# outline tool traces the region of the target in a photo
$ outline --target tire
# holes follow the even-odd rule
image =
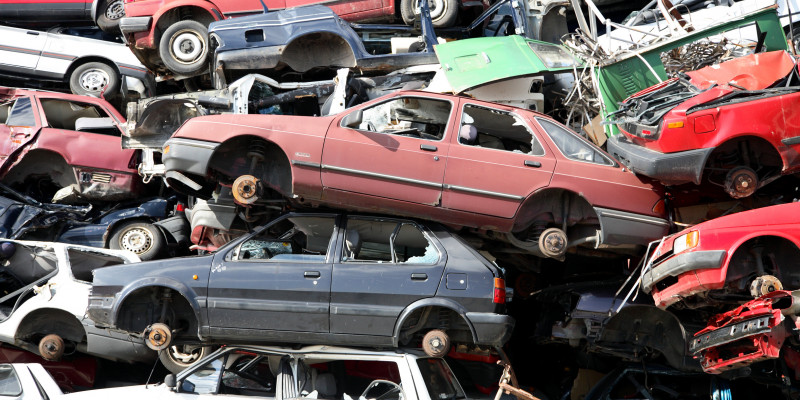
[[[194,76],[206,69],[208,54],[207,27],[201,23],[193,20],[183,20],[169,26],[162,34],[159,45],[159,54],[164,65],[173,72],[177,74]]]
[[[124,0],[106,0],[101,2],[97,9],[97,16],[96,23],[99,28],[105,32],[115,35],[120,34],[119,21],[120,19],[125,16],[124,7]]]
[[[109,96],[118,92],[120,87],[120,78],[118,73],[115,69],[108,65],[100,62],[88,62],[77,67],[73,70],[69,78],[69,84],[71,92],[78,95],[84,95],[100,97],[101,93],[105,96]]]
[[[159,359],[164,367],[174,374],[176,374],[193,365],[198,361],[204,358],[213,351],[212,346],[201,346],[175,345],[167,348],[159,352]]]
[[[130,221],[122,224],[115,229],[109,241],[109,249],[122,249],[132,251],[144,261],[156,259],[163,253],[166,248],[166,241],[158,227],[150,223],[139,221]]]
[[[453,26],[457,20],[459,9],[459,0],[428,0],[429,4],[432,23],[435,28],[441,28]],[[407,25],[412,25],[415,19],[414,8],[417,0],[400,0],[400,13],[403,20]]]
[[[422,341],[422,346],[425,353],[429,356],[439,358],[444,357],[449,352],[451,343],[449,336],[442,330],[438,329],[434,329],[426,333]]]

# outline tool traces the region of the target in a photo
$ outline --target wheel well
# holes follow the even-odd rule
[[[226,178],[219,181],[229,184],[241,175],[250,174],[262,179],[265,184],[285,196],[292,196],[292,171],[288,158],[284,152],[278,145],[255,136],[246,135],[233,138],[223,143],[216,149],[209,162],[209,170],[222,174]],[[263,161],[256,164],[255,168],[251,170],[251,157],[254,151],[263,155]]]
[[[165,322],[172,330],[177,330],[175,338],[186,337],[197,338],[199,325],[194,310],[188,300],[176,290],[159,286],[148,286],[134,291],[124,298],[117,313],[116,328],[132,333],[141,333],[149,325],[156,322]],[[163,307],[165,301],[170,302],[164,320],[160,321]]]
[[[778,174],[783,167],[783,161],[778,151],[767,140],[753,136],[745,136],[732,139],[716,147],[709,156],[705,168],[712,168],[728,169],[738,166],[748,166],[757,172],[760,179],[773,172],[772,169],[777,168]]]
[[[583,196],[565,189],[555,188],[541,190],[528,197],[523,203],[517,213],[512,232],[521,232],[538,225],[547,226],[553,225],[558,226],[563,226],[565,215],[568,227],[588,224],[599,225],[598,217],[590,203]]]
[[[207,10],[201,7],[191,6],[184,6],[174,8],[165,12],[159,17],[154,30],[154,44],[158,44],[160,42],[162,32],[166,30],[169,26],[176,22],[184,20],[194,20],[203,24],[207,27],[210,23],[216,20]]]
[[[21,321],[18,329],[15,335],[15,339],[32,343],[36,345],[41,338],[48,334],[56,334],[67,340],[77,343],[81,343],[85,341],[86,335],[82,325],[75,316],[63,310],[53,309],[40,309],[30,313]]]
[[[52,151],[39,149],[35,149],[19,156],[21,158],[17,164],[12,166],[10,170],[3,177],[2,182],[22,192],[49,199],[60,188],[68,186],[77,182],[74,171],[62,155]],[[46,187],[42,185],[43,178],[49,178],[54,187]]]
[[[349,43],[343,38],[335,33],[327,32],[314,32],[293,39],[286,47],[282,53],[281,60],[295,71],[304,72],[312,68],[321,66],[344,67],[355,67],[356,63],[355,54]],[[324,65],[320,64],[320,60],[325,60]]]
[[[413,311],[403,320],[398,333],[398,343],[401,345],[406,345],[420,340],[424,334],[433,329],[442,329],[450,336],[453,342],[472,343],[473,339],[472,330],[466,320],[456,311],[447,307],[435,306],[421,307]]]
[[[104,64],[110,67],[117,72],[118,76],[122,74],[116,64],[112,61],[105,58],[100,57],[96,56],[90,56],[77,59],[71,63],[65,75],[64,79],[67,81],[69,80],[74,70],[80,66],[90,62],[99,62]]]
[[[785,238],[776,236],[760,236],[748,240],[739,245],[733,253],[728,264],[726,279],[726,285],[738,291],[747,290],[750,281],[757,276],[765,274],[776,276],[787,290],[800,289],[800,268],[796,267],[797,261],[800,257],[800,250],[795,243]]]

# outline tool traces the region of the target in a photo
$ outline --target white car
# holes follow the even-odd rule
[[[68,84],[73,94],[98,96],[104,91],[107,97],[123,89],[123,79],[127,90],[138,92],[143,97],[154,95],[152,76],[124,44],[55,32],[69,32],[76,28],[59,28],[45,32],[4,26],[0,26],[0,75],[41,80],[62,81]]]
[[[91,284],[92,270],[118,264],[140,262],[139,258],[130,252],[59,243],[9,240],[3,239],[0,243],[0,342],[9,343],[41,355],[48,360],[57,360],[65,353],[76,351],[116,361],[132,361],[151,362],[155,355],[141,342],[132,341],[128,336],[99,329],[85,316]]]
[[[0,364],[0,395],[20,398],[27,393],[52,400],[111,399],[119,400],[130,399],[224,399],[242,395],[281,400],[296,398],[312,399],[413,400],[463,399],[466,395],[444,359],[427,357],[420,351],[373,351],[324,346],[310,346],[299,349],[275,347],[231,347],[222,348],[176,376],[168,375],[162,384],[91,390],[63,395],[47,373],[37,364]]]

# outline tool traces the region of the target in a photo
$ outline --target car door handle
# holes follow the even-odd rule
[[[31,31],[27,31],[28,36],[29,35],[33,35],[38,36],[39,34],[39,32]]]
[[[423,273],[412,273],[411,275],[411,279],[414,280],[423,281],[428,279],[427,274]]]
[[[437,146],[432,145],[428,144],[421,144],[420,147],[421,150],[428,151],[436,151],[438,150]]]
[[[525,166],[536,168],[539,168],[543,165],[541,163],[537,161],[525,160],[524,163]]]
[[[320,278],[321,275],[319,271],[305,271],[304,273],[304,277],[306,278],[313,279]]]

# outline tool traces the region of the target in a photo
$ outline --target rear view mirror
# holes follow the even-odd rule
[[[345,127],[352,128],[358,128],[361,123],[363,118],[363,114],[362,110],[357,110],[344,117],[343,124]]]

